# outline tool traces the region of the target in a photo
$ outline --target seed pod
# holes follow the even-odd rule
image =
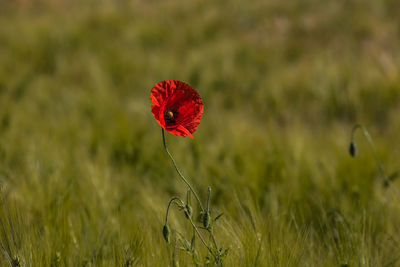
[[[170,229],[168,225],[164,225],[163,230],[163,236],[165,240],[169,245],[170,242]]]
[[[209,227],[210,219],[210,213],[207,211],[203,216],[203,225],[206,229],[207,228]]]
[[[351,142],[349,148],[349,152],[352,157],[355,157],[356,155],[356,146],[354,142]]]
[[[190,205],[186,205],[185,208],[185,215],[188,220],[190,218],[192,213],[192,209]]]

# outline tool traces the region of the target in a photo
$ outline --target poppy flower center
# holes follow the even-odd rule
[[[164,121],[168,124],[170,124],[175,123],[176,115],[172,110],[167,110],[164,114]]]

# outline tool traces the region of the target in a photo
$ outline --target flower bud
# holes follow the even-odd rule
[[[355,157],[356,155],[356,146],[354,142],[352,141],[350,144],[349,148],[349,152],[352,157]]]
[[[203,226],[206,228],[208,228],[210,223],[210,213],[207,211],[203,216]]]
[[[170,229],[168,225],[164,225],[163,230],[163,236],[165,240],[169,245],[170,242]]]

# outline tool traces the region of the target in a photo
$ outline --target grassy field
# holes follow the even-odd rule
[[[361,131],[355,134],[358,151],[356,159],[347,153],[353,124],[360,123],[369,130],[388,176],[400,169],[400,2],[396,0],[345,0],[243,1],[238,0],[92,1],[0,1],[0,266],[23,266],[168,266],[175,259],[183,266],[192,266],[192,257],[164,242],[162,234],[165,212],[169,199],[174,196],[185,198],[186,189],[163,150],[160,128],[150,112],[150,90],[156,82],[166,79],[181,79],[197,89],[203,99],[205,112],[193,140],[167,135],[169,147],[178,164],[204,200],[209,185],[212,189],[212,215],[224,214],[214,227],[218,243],[229,251],[223,266],[400,266],[400,202],[394,190],[400,190],[400,178],[385,188],[373,156]],[[174,209],[169,220],[172,228],[190,234],[191,228],[181,212]],[[208,252],[198,242],[199,252],[204,260]]]

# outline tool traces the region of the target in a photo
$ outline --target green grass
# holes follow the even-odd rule
[[[385,189],[373,158],[360,132],[356,136],[359,157],[353,159],[347,154],[352,125],[360,122],[370,131],[386,171],[390,174],[399,169],[400,95],[400,6],[397,0],[335,1],[297,0],[293,1],[201,1],[51,1],[4,1],[0,3],[0,220],[1,266],[11,266],[10,255],[26,266],[167,266],[172,259],[173,247],[166,245],[161,232],[168,200],[174,196],[185,197],[186,190],[163,149],[160,129],[150,111],[149,89],[157,82],[166,79],[179,79],[187,82],[199,91],[205,105],[205,112],[193,140],[167,135],[169,147],[179,166],[205,200],[208,184],[212,189],[212,214],[225,213],[215,227],[218,242],[230,250],[224,266],[400,266],[400,205],[389,189]],[[170,217],[171,228],[191,232],[181,213],[173,210]],[[175,251],[181,266],[190,266],[192,260],[184,252]],[[395,180],[393,186],[400,190],[400,181]]]

